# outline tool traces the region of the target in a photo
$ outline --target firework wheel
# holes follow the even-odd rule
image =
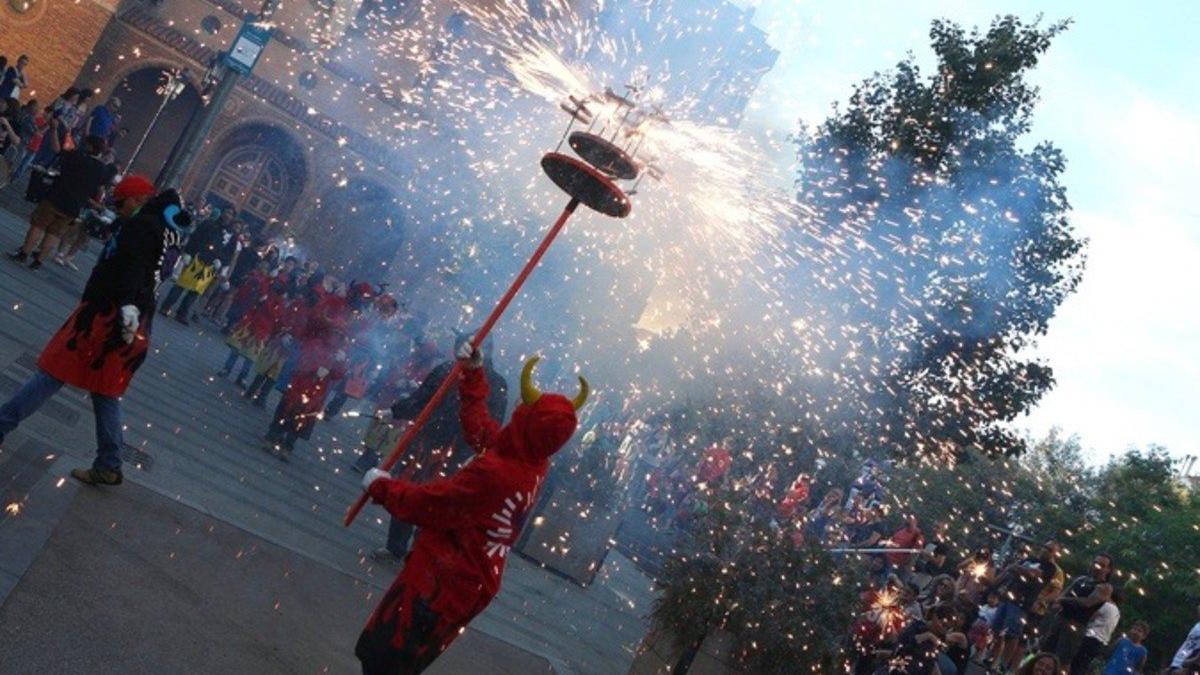
[[[631,210],[630,200],[622,190],[606,175],[589,164],[569,156],[553,152],[545,155],[541,162],[544,171],[557,186],[569,195],[595,211],[612,217],[621,218],[627,217]]]
[[[622,180],[632,180],[637,178],[638,170],[637,165],[627,153],[609,141],[597,135],[585,132],[573,132],[569,138],[569,143],[572,149],[586,162],[610,177]]]

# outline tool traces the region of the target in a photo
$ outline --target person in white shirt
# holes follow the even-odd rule
[[[1078,650],[1070,663],[1070,675],[1084,675],[1089,672],[1091,664],[1106,648],[1119,622],[1120,616],[1119,608],[1109,599],[1104,602],[1089,619],[1085,629],[1083,640]],[[1111,598],[1111,586],[1107,584],[1100,584],[1109,588],[1097,590],[1108,591],[1104,594]]]
[[[1173,674],[1180,674],[1200,671],[1200,622],[1197,622],[1192,628],[1173,658],[1168,671]],[[1200,605],[1196,608],[1200,613]]]

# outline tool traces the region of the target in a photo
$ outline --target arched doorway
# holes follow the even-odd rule
[[[376,282],[387,279],[390,265],[394,260],[404,239],[404,220],[393,196],[383,187],[370,181],[355,179],[343,187],[331,187],[321,196],[318,209],[307,232],[313,252],[341,277]]]
[[[146,141],[131,168],[133,172],[153,177],[157,176],[178,139],[195,111],[201,109],[201,97],[195,88],[189,84],[176,98],[167,103],[151,131],[150,124],[165,99],[157,93],[165,77],[165,69],[160,67],[147,67],[135,71],[123,78],[111,94],[117,96],[122,102],[118,129],[126,129],[114,144],[114,150],[120,162],[125,165],[130,159],[144,137]],[[93,98],[91,104],[98,104],[108,97],[103,94],[98,98]]]
[[[278,228],[277,224],[288,217],[303,189],[304,177],[304,159],[301,150],[287,134],[278,129],[262,124],[251,124],[234,130],[222,140],[201,181],[201,202],[223,209],[236,209],[241,219],[254,229],[272,235]]]

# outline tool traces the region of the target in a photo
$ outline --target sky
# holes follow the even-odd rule
[[[1163,445],[1177,456],[1200,455],[1200,206],[1193,198],[1200,190],[1200,46],[1200,3],[1194,0],[1134,2],[1126,0],[1032,1],[854,0],[762,0],[738,4],[757,6],[754,23],[768,32],[770,43],[781,52],[776,66],[763,81],[746,121],[747,128],[782,133],[823,120],[833,102],[846,99],[854,83],[912,53],[923,66],[933,63],[927,32],[933,18],[947,18],[966,25],[985,25],[996,14],[1014,13],[1029,20],[1043,13],[1046,23],[1071,17],[1075,24],[1056,41],[1030,78],[1043,92],[1030,141],[1050,140],[1063,150],[1070,162],[1064,179],[1073,208],[1071,219],[1079,234],[1088,239],[1087,268],[1079,291],[1063,304],[1035,353],[1053,366],[1058,384],[1030,414],[1015,423],[1039,436],[1056,427],[1079,436],[1090,461],[1100,463],[1132,446]]]

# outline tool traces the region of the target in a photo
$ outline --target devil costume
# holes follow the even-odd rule
[[[151,322],[164,249],[180,245],[180,229],[187,226],[188,217],[175,191],[168,191],[150,200],[135,216],[119,220],[117,233],[109,240],[85,287],[80,304],[46,346],[37,362],[38,370],[12,399],[0,407],[0,440],[67,383],[90,393],[96,417],[97,457],[91,470],[73,470],[72,475],[86,483],[120,484],[122,438],[119,400],[148,353]],[[132,198],[140,188],[142,198],[154,193],[149,180],[130,178],[116,188],[119,198],[123,191]]]
[[[180,245],[182,228],[186,226],[187,214],[179,208],[179,196],[171,191],[160,195],[143,207],[134,217],[119,223],[119,230],[106,246],[85,287],[80,304],[47,345],[37,362],[38,367],[56,379],[92,393],[113,397],[121,396],[147,355],[155,298],[163,254],[167,248]],[[140,319],[135,338],[129,343],[122,339],[121,307],[136,306]]]
[[[522,402],[504,428],[487,413],[489,388],[482,367],[467,367],[459,384],[460,419],[466,440],[478,454],[452,477],[421,485],[369,474],[368,495],[396,518],[415,524],[420,528],[401,572],[368,621],[355,647],[365,674],[409,675],[423,672],[497,595],[508,552],[518,537],[547,472],[550,458],[570,439],[577,427],[576,411],[587,399],[587,382],[580,378],[582,390],[573,402],[560,394],[540,394],[530,381],[536,358],[529,360],[522,373]]]

